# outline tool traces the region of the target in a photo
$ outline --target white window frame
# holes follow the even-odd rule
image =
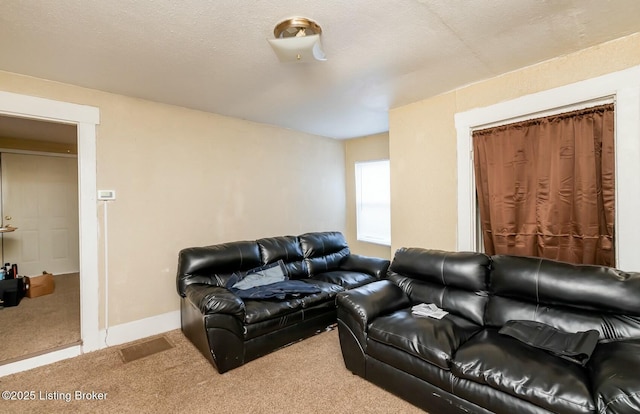
[[[635,186],[640,174],[640,65],[632,68],[522,97],[501,103],[456,114],[455,119],[457,134],[458,203],[457,249],[461,251],[478,251],[476,213],[475,180],[473,170],[472,131],[477,128],[529,118],[533,118],[582,106],[590,106],[611,98],[615,103],[616,212],[615,223],[616,268],[640,271],[640,256],[636,251],[636,246],[640,245],[640,217],[637,213],[640,209],[640,194]]]
[[[386,166],[387,173],[390,175],[390,160],[382,160],[358,162],[355,163],[355,179],[356,201],[356,226],[357,240],[387,246],[391,246],[391,231],[390,208],[390,177],[387,177],[389,185],[387,193],[383,194],[383,203],[388,209],[387,213],[389,216],[388,227],[383,234],[365,229],[361,220],[365,206],[362,199],[362,174],[367,167],[378,166]]]

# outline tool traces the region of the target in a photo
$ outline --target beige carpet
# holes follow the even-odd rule
[[[54,293],[34,298],[23,298],[18,306],[5,308],[0,310],[0,364],[8,363],[31,356],[40,354],[48,350],[60,349],[68,345],[78,344],[81,339],[80,332],[80,308],[79,273],[54,275],[55,287]]]
[[[178,329],[164,335],[175,347],[125,364],[119,350],[125,346],[113,347],[10,376],[0,378],[0,389],[5,390],[35,391],[36,401],[0,401],[0,412],[37,413],[65,412],[80,413],[350,413],[423,413],[419,409],[354,375],[345,369],[340,351],[337,330],[325,332],[277,351],[224,374],[220,375],[183,335]],[[90,401],[75,399],[75,391],[105,393],[106,399]],[[52,396],[58,396],[58,400],[43,400],[48,392]],[[64,401],[66,393],[71,393],[71,402]]]

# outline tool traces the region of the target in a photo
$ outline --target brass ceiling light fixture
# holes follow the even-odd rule
[[[307,18],[301,17],[292,17],[277,24],[274,29],[274,33],[275,39],[268,40],[279,59],[283,62],[302,62],[325,61],[326,57],[322,47],[320,38],[322,31],[321,27],[315,22]]]

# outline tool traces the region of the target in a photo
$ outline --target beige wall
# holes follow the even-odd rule
[[[390,142],[392,205],[392,251],[402,246],[415,246],[451,250],[456,249],[457,204],[456,135],[454,117],[455,113],[489,105],[640,65],[640,33],[512,72],[416,103],[390,110]]]
[[[400,247],[420,247],[446,249],[451,249],[455,247],[456,153],[455,129],[452,119],[449,123],[442,117],[455,112],[455,96],[450,94],[440,96],[406,107],[393,110],[390,115],[391,202],[392,251],[396,250]]]
[[[390,259],[391,255],[391,251],[390,247],[366,242],[357,241],[356,212],[355,187],[355,162],[389,159],[389,137],[388,133],[379,134],[345,141],[346,177],[346,232],[345,236],[352,252],[358,254]]]
[[[345,161],[344,142],[241,120],[4,72],[0,72],[0,90],[99,107],[101,120],[97,130],[97,188],[116,190],[117,200],[108,204],[109,326],[116,325],[177,310],[180,302],[174,286],[178,251],[184,247],[320,230],[345,230]],[[98,205],[101,256],[103,249],[103,205]],[[104,287],[104,273],[101,269],[100,279],[101,295]],[[104,304],[100,303],[100,317],[102,325]]]
[[[327,229],[345,231],[354,252],[379,256],[390,252],[386,247],[362,245],[353,241],[355,220],[344,208],[350,193],[345,177],[354,175],[345,169],[357,157],[377,154],[383,147],[384,136],[366,137],[361,141],[343,142],[235,119],[0,71],[0,90],[99,107],[101,120],[97,133],[97,186],[101,189],[115,189],[119,198],[108,206],[110,326],[178,310],[178,299],[174,284],[177,253],[183,247],[228,241]],[[402,246],[418,246],[454,250],[456,243],[456,143],[454,114],[640,64],[640,34],[625,38],[504,75],[410,105],[394,109],[390,113],[389,153],[391,161],[392,207],[392,252]],[[98,222],[102,223],[103,210],[100,204]],[[104,275],[101,270],[100,285],[104,289]],[[99,250],[105,246],[101,237]]]

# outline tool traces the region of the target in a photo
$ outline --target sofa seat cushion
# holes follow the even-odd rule
[[[578,364],[571,362],[540,349],[529,346],[511,337],[499,334],[496,329],[487,328],[476,335],[458,349],[452,362],[451,371],[456,376],[483,384],[522,399],[553,412],[572,413],[592,413],[596,407],[591,396],[587,369]]]
[[[450,362],[453,355],[461,344],[465,342],[483,328],[470,321],[450,313],[440,320],[427,317],[412,316],[411,308],[396,311],[388,315],[376,318],[368,327],[368,339],[394,347],[417,357],[427,362],[446,370],[450,370]]]
[[[341,286],[347,289],[352,289],[372,282],[378,280],[373,276],[366,273],[343,270],[335,270],[317,274],[312,276],[311,279],[330,283]]]
[[[328,283],[320,282],[316,282],[307,280],[303,282],[320,289],[320,292],[289,299],[281,300],[244,300],[245,310],[244,323],[248,324],[252,324],[275,318],[279,318],[303,309],[313,307],[326,302],[333,304],[335,301],[335,295],[344,289],[339,286]]]
[[[304,318],[304,312],[300,309],[274,318],[262,320],[254,323],[243,325],[243,331],[244,340],[252,339],[302,322]]]
[[[243,322],[247,324],[255,323],[275,318],[278,318],[296,311],[302,309],[302,304],[298,298],[293,299],[277,300],[245,300],[245,317]]]
[[[320,289],[321,293],[300,297],[299,299],[302,303],[303,308],[307,308],[318,305],[320,303],[329,301],[333,304],[335,304],[335,298],[338,293],[346,290],[340,285],[318,280],[308,279],[304,279],[303,282],[311,285]]]
[[[632,339],[600,343],[596,348],[588,365],[591,373],[591,381],[599,413],[640,413],[640,374],[640,338]]]

